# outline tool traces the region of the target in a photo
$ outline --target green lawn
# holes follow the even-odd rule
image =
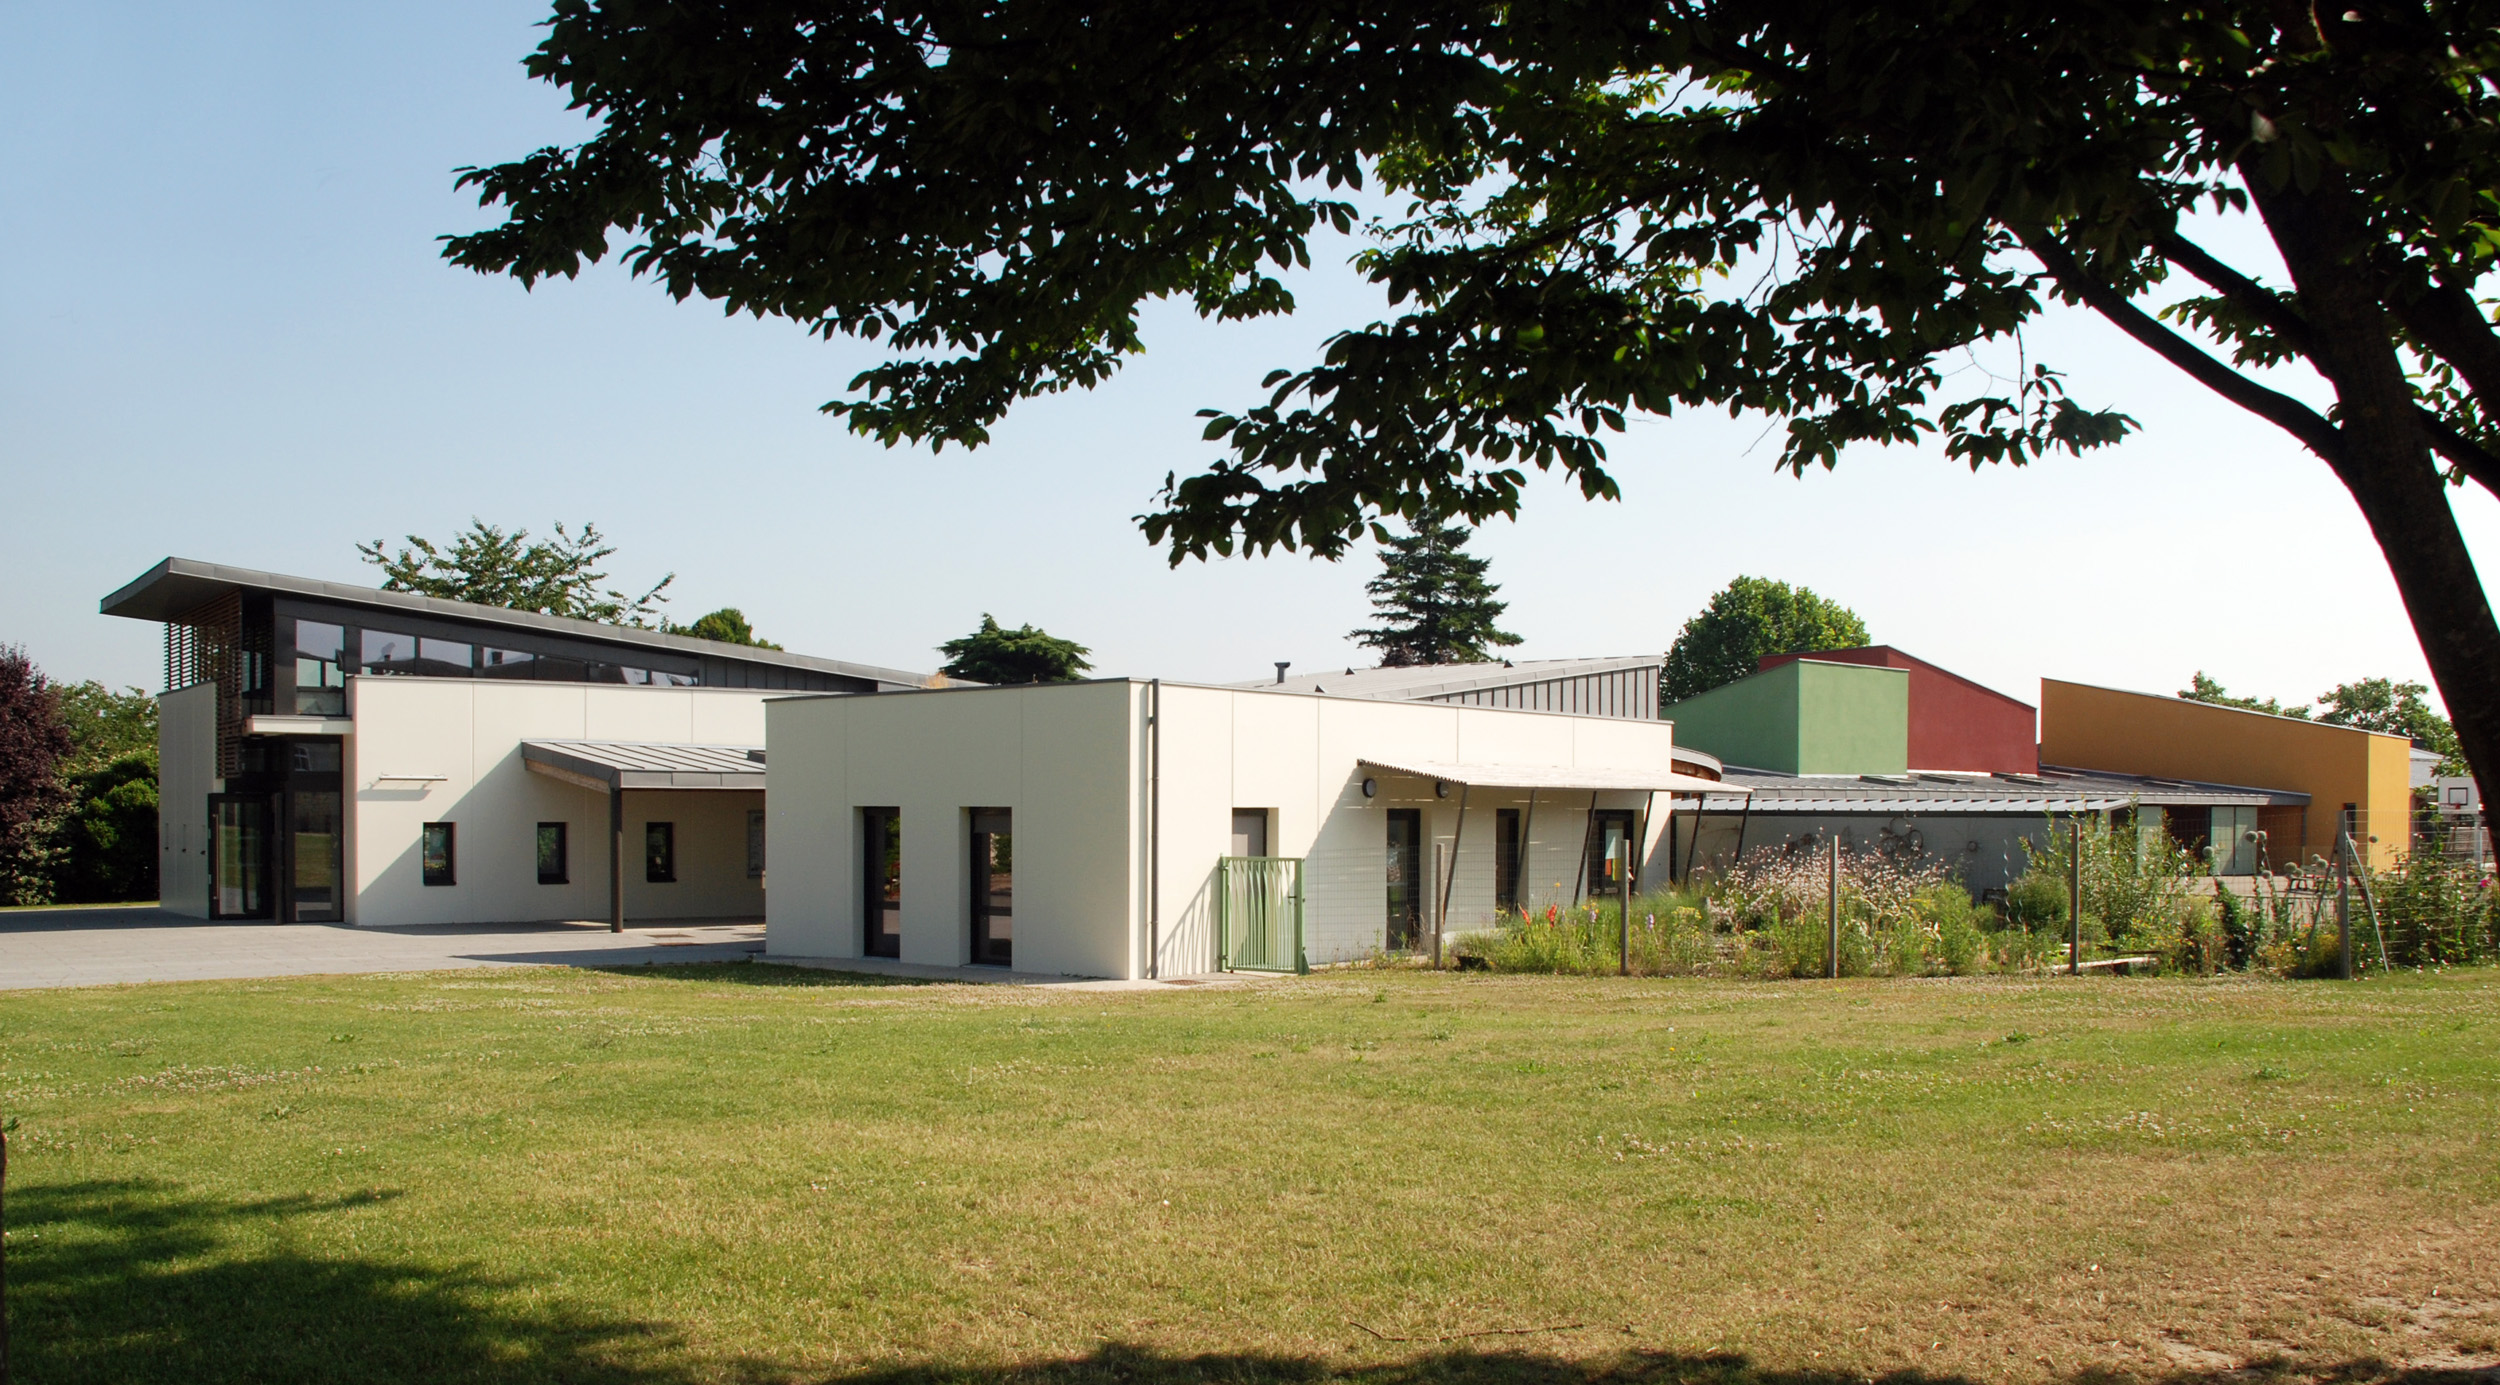
[[[10,1142],[8,1286],[18,1381],[921,1381],[1469,1380],[1575,1385],[1599,1379],[1853,1381],[1885,1373],[1984,1380],[2212,1374],[2269,1357],[2345,1379],[2500,1354],[2500,976],[2484,970],[2350,984],[2092,979],[1841,982],[1616,981],[1372,971],[1154,994],[857,983],[827,974],[748,965],[599,972],[540,970],[147,986],[0,995],[0,1105],[23,1121]]]

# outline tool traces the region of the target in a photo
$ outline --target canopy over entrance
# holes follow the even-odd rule
[[[1671,771],[1439,762],[1426,760],[1385,760],[1365,757],[1358,762],[1368,768],[1467,786],[1522,789],[1653,792],[1684,794],[1741,795],[1751,792],[1746,787]]]
[[[625,821],[623,792],[653,790],[766,790],[767,782],[764,747],[653,742],[530,740],[520,744],[526,769],[608,796],[609,810],[609,919],[611,931],[622,931],[624,920]]]
[[[596,790],[691,790],[716,789],[759,791],[767,788],[764,747],[647,742],[531,740],[521,743],[526,768]]]

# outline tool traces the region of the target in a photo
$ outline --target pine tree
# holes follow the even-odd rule
[[[1390,538],[1380,556],[1384,572],[1365,586],[1383,620],[1381,627],[1350,632],[1360,644],[1380,651],[1382,667],[1489,662],[1493,657],[1487,646],[1516,647],[1522,639],[1495,626],[1508,604],[1494,599],[1499,587],[1484,580],[1490,561],[1461,551],[1471,532],[1464,526],[1444,523],[1439,515],[1428,510],[1410,520],[1410,535]]]

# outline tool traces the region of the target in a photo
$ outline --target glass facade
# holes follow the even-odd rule
[[[300,715],[344,716],[345,712],[345,629],[340,625],[299,620],[295,622],[295,684],[294,711]]]

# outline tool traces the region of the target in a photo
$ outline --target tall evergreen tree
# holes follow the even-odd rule
[[[1485,579],[1490,560],[1461,552],[1470,532],[1466,526],[1444,523],[1440,514],[1427,510],[1411,521],[1409,535],[1389,538],[1381,556],[1384,572],[1365,586],[1384,624],[1350,633],[1360,644],[1380,651],[1382,667],[1489,662],[1493,657],[1487,646],[1516,647],[1522,639],[1495,626],[1508,604],[1494,599],[1499,588]]]

